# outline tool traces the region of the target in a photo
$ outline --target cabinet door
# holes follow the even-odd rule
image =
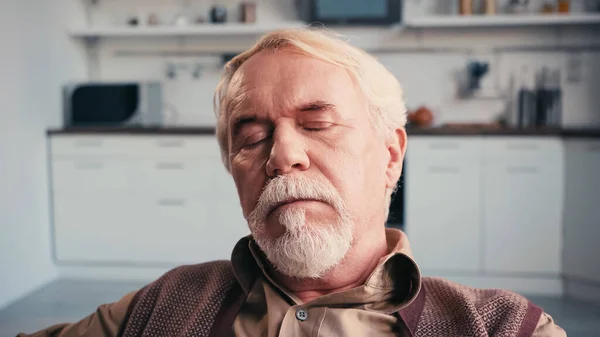
[[[135,245],[136,251],[124,252],[130,260],[151,263],[172,263],[176,264],[197,263],[220,259],[229,259],[235,243],[247,233],[247,227],[244,222],[231,223],[224,223],[215,218],[216,203],[207,198],[191,197],[180,197],[170,194],[162,197],[156,196],[140,196],[141,205],[144,212],[141,216],[143,227],[139,229],[141,235]],[[229,210],[230,214],[235,214],[235,205],[230,205]]]
[[[600,237],[600,180],[598,176],[600,172],[600,140],[574,140],[566,140],[565,156],[566,160],[565,177],[564,251],[563,260],[564,274],[572,278],[600,283],[600,245],[598,241]]]
[[[485,270],[489,272],[529,273],[556,274],[560,272],[562,196],[562,160],[560,156],[541,158],[519,158],[503,157],[484,163],[484,201],[485,233],[483,242]]]
[[[481,265],[480,228],[481,219],[480,210],[480,166],[478,157],[444,157],[410,156],[407,160],[406,193],[406,229],[416,260],[421,268],[428,274],[446,271],[478,271]]]

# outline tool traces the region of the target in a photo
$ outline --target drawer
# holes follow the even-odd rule
[[[407,156],[424,157],[450,157],[479,156],[482,150],[481,137],[471,136],[465,137],[443,136],[425,137],[421,136],[417,137],[409,137],[407,148]]]
[[[84,191],[107,190],[129,190],[132,186],[131,182],[133,162],[127,159],[109,158],[98,157],[94,158],[56,159],[52,160],[52,185],[54,190],[59,191]]]
[[[134,261],[168,263],[186,263],[191,262],[198,263],[206,247],[215,237],[211,237],[211,232],[216,232],[221,229],[212,227],[208,213],[211,207],[207,199],[187,197],[166,193],[162,196],[139,196],[141,221],[144,225],[143,233],[143,243],[138,244],[137,249],[128,253],[130,259]]]
[[[590,139],[568,139],[563,141],[565,152],[571,153],[574,152],[583,152],[589,154],[589,155],[600,154],[600,140]]]
[[[171,197],[153,198],[143,196],[140,200],[144,219],[144,239],[143,247],[129,254],[134,261],[157,262],[195,263],[221,259],[229,259],[233,248],[239,239],[249,234],[247,225],[241,214],[241,210],[236,200],[219,200],[210,196],[200,197]]]
[[[140,146],[140,140],[133,136],[95,135],[54,135],[50,137],[51,151],[53,157],[76,156],[93,156],[97,155],[106,156],[122,156],[136,153]]]
[[[53,135],[50,139],[52,157],[77,156],[127,156],[145,158],[184,157],[201,158],[208,157],[220,161],[220,150],[215,136],[209,135],[186,136],[156,135],[131,135],[127,136],[119,135]]]
[[[135,162],[135,175],[133,179],[133,184],[136,191],[171,191],[184,193],[185,195],[210,194],[213,189],[215,170],[219,169],[224,170],[223,168],[218,167],[219,162],[209,161],[192,160],[182,157],[166,157],[159,159],[137,159]]]
[[[538,137],[492,137],[483,140],[484,152],[485,158],[510,157],[520,157],[524,158],[535,157],[558,157],[562,156],[563,146],[561,140],[558,138],[546,137],[542,138]]]
[[[161,135],[159,136],[140,136],[140,147],[137,153],[135,153],[136,156],[145,157],[163,158],[168,157],[214,158],[220,162],[220,153],[216,137],[211,135],[185,136],[172,136]]]

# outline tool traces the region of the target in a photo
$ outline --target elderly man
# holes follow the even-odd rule
[[[564,332],[547,314],[524,298],[508,291],[472,289],[440,279],[422,277],[412,257],[406,236],[401,231],[384,228],[390,200],[400,175],[407,143],[405,107],[401,88],[397,80],[370,55],[321,31],[301,30],[282,30],[268,33],[253,47],[230,61],[216,90],[217,135],[225,164],[236,184],[241,205],[252,235],[241,239],[233,250],[231,261],[220,261],[176,268],[154,282],[114,303],[100,306],[96,313],[75,324],[57,325],[33,335],[39,336],[300,336],[565,336]]]

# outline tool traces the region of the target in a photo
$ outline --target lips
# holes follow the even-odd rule
[[[270,208],[268,213],[267,216],[270,216],[274,211],[280,207],[294,202],[303,201],[320,201],[322,200],[314,199],[307,199],[301,198],[297,199],[293,198],[295,199],[288,199],[277,203]]]

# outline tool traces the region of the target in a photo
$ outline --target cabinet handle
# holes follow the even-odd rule
[[[99,162],[89,162],[87,163],[76,163],[75,168],[81,170],[99,170],[103,169],[104,165],[103,163]]]
[[[538,167],[530,166],[510,166],[506,168],[506,169],[509,174],[535,174],[539,172]]]
[[[446,166],[433,166],[429,168],[429,173],[436,174],[456,174],[460,172],[460,170],[458,167]]]
[[[460,145],[457,143],[429,143],[429,149],[436,150],[454,150],[459,149]]]
[[[182,207],[186,204],[184,199],[161,199],[156,203],[160,206],[169,207]]]
[[[185,165],[182,163],[157,163],[155,167],[158,170],[181,170],[185,168]]]
[[[539,150],[539,148],[538,144],[522,143],[517,143],[515,144],[507,144],[506,148],[510,151],[535,151]]]
[[[81,147],[88,148],[92,147],[96,148],[104,146],[103,145],[103,141],[100,139],[93,139],[89,140],[78,140],[74,142],[74,147]]]
[[[184,141],[182,140],[161,140],[163,141],[159,141],[156,143],[158,147],[164,147],[168,148],[183,147],[184,145]]]

